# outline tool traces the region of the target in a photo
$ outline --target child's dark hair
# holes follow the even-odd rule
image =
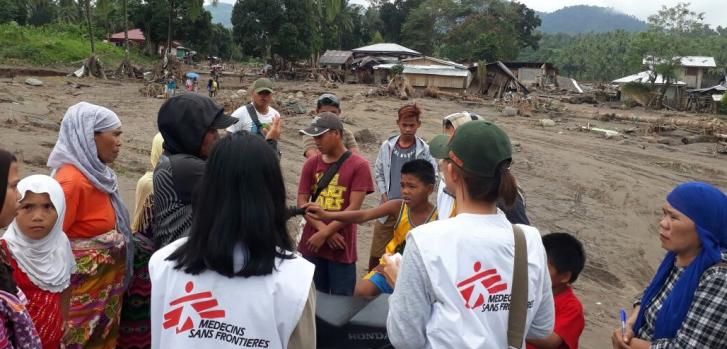
[[[401,170],[401,174],[408,174],[412,175],[416,177],[421,181],[426,184],[430,184],[434,185],[436,181],[436,177],[433,165],[429,162],[420,158],[404,163]]]
[[[398,116],[397,120],[400,120],[407,117],[415,117],[417,121],[420,121],[421,111],[421,109],[415,103],[413,104],[408,104],[402,107],[398,110]]]
[[[558,273],[567,272],[571,272],[571,276],[569,283],[575,282],[585,265],[586,256],[582,243],[572,235],[567,233],[552,233],[542,237],[542,241],[546,251],[548,258]]]

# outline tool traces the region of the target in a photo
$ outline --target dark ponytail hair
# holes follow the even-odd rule
[[[518,193],[516,180],[510,171],[511,160],[509,159],[498,163],[496,175],[489,178],[472,175],[455,164],[454,168],[463,179],[468,196],[475,201],[494,203],[500,201],[504,203],[506,207],[510,207],[515,203]]]

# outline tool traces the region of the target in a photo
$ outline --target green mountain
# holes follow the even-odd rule
[[[551,13],[538,13],[541,19],[542,23],[539,30],[545,33],[559,33],[576,34],[593,32],[598,33],[607,32],[619,29],[632,32],[641,31],[647,28],[647,23],[635,17],[617,11],[611,8],[600,7],[596,6],[578,5],[563,8]]]
[[[204,8],[211,13],[212,17],[212,24],[219,23],[228,28],[232,28],[231,17],[234,5],[222,2],[220,2],[215,6],[209,5],[205,5]]]

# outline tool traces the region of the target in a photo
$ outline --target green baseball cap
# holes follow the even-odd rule
[[[481,120],[466,122],[456,129],[451,139],[446,135],[439,135],[433,138],[430,143],[430,152],[437,159],[448,159],[467,172],[479,177],[491,178],[495,176],[498,164],[503,161],[512,158],[511,144],[508,136],[503,130],[490,122]]]
[[[260,78],[256,80],[252,83],[251,90],[255,92],[255,93],[259,93],[265,91],[272,93],[273,91],[273,81],[267,78]]]

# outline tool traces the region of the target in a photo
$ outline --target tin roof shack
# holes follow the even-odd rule
[[[559,73],[552,63],[542,62],[503,62],[521,82],[529,86],[534,86],[543,87],[557,84],[556,80]]]
[[[515,75],[505,64],[500,61],[485,64],[486,70],[486,75],[482,82],[477,75],[478,68],[478,64],[475,63],[469,67],[469,70],[474,76],[472,84],[479,86],[479,92],[492,98],[502,98],[506,92],[511,91],[519,92],[527,94],[529,90]]]
[[[699,89],[693,89],[687,90],[688,99],[687,102],[687,110],[700,113],[718,113],[719,103],[721,101],[722,97],[727,91],[727,87],[720,85]]]
[[[399,60],[414,57],[422,56],[422,54],[418,52],[394,43],[381,43],[362,47],[351,50],[355,58],[367,56],[389,56],[398,58]]]
[[[427,56],[421,56],[423,57],[418,57],[403,59],[401,60],[402,64],[409,65],[432,66],[445,66],[452,67],[458,69],[467,69],[467,66],[454,62]]]
[[[128,29],[128,39],[131,43],[136,44],[140,46],[145,43],[145,37],[141,29],[136,28],[134,29]],[[123,46],[125,38],[125,34],[124,31],[112,34],[109,38],[109,42],[115,43],[118,46]]]
[[[623,102],[634,101],[644,106],[648,105],[651,99],[666,82],[661,74],[656,75],[651,71],[644,71],[639,73],[635,74],[612,81],[612,84],[617,85],[619,89],[619,100]],[[671,83],[666,90],[664,104],[673,108],[678,108],[681,104],[681,97],[686,87],[686,82],[677,80]]]
[[[716,68],[716,63],[714,57],[698,56],[685,56],[683,57],[675,57],[674,60],[679,62],[680,67],[676,73],[677,79],[685,82],[687,88],[692,88],[699,89],[703,87],[704,76],[706,71],[711,68]],[[664,59],[648,56],[643,59],[642,63],[646,66],[653,66],[654,64],[665,63]]]
[[[350,51],[327,50],[319,59],[319,67],[324,68],[335,68],[344,69],[350,67],[353,62],[353,53]]]
[[[431,86],[444,90],[455,90],[458,92],[468,88],[472,80],[472,75],[469,70],[460,65],[462,68],[450,65],[432,65],[410,64],[410,61],[402,61],[403,69],[402,73],[412,87],[426,88]],[[388,63],[390,64],[381,64],[373,67],[375,77],[384,72],[388,75],[389,70],[397,64]]]

